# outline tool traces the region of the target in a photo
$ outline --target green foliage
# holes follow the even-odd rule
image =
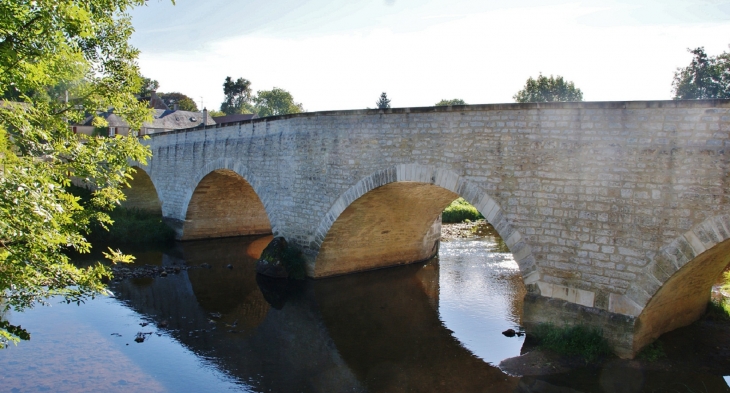
[[[184,111],[199,112],[197,105],[193,99],[183,93],[175,92],[169,93],[159,93],[158,95],[161,100],[172,110],[177,103],[179,109]]]
[[[653,362],[666,357],[666,353],[665,353],[663,345],[660,341],[654,341],[653,343],[647,346],[638,354],[638,358],[652,362]]]
[[[484,218],[480,212],[472,205],[462,198],[458,198],[451,203],[442,213],[442,223],[459,223],[468,220],[473,221]]]
[[[141,97],[150,97],[152,92],[156,92],[159,88],[159,82],[150,78],[142,77],[141,87],[138,94]]]
[[[594,329],[581,325],[561,327],[546,323],[537,325],[534,334],[540,347],[565,355],[580,355],[588,362],[592,361],[599,357],[611,354],[610,348],[606,340],[604,339],[600,330]]]
[[[127,209],[118,207],[108,214],[114,223],[107,230],[100,225],[96,225],[91,228],[91,232],[88,236],[88,240],[93,243],[116,244],[144,244],[163,243],[173,241],[175,235],[174,230],[164,223],[161,216],[142,211]]]
[[[224,82],[223,87],[225,99],[222,103],[220,109],[223,112],[227,115],[250,113],[255,113],[251,104],[252,100],[251,91],[250,84],[252,83],[248,80],[243,78],[239,78],[235,81],[229,76],[227,76]]]
[[[391,107],[391,103],[390,105],[391,100],[389,99],[388,98],[386,92],[383,92],[380,97],[378,101],[376,101],[376,105],[378,109],[387,109]]]
[[[7,346],[9,342],[13,342],[17,343],[18,340],[30,340],[30,333],[24,329],[20,326],[16,326],[12,325],[6,321],[0,319],[0,348],[3,348]]]
[[[723,99],[730,98],[730,53],[726,52],[714,57],[708,56],[705,52],[703,46],[695,49],[688,49],[689,52],[693,54],[693,58],[689,66],[677,69],[672,83],[674,99]]]
[[[107,213],[125,197],[120,189],[130,178],[130,161],[145,163],[151,152],[134,137],[97,138],[73,134],[67,123],[81,120],[89,113],[100,113],[112,108],[134,128],[139,128],[152,114],[136,97],[143,84],[136,61],[138,51],[127,43],[133,31],[130,18],[125,11],[134,6],[146,4],[144,0],[0,0],[0,97],[0,129],[9,136],[2,138],[5,151],[0,151],[0,291],[3,295],[3,308],[21,310],[57,295],[69,302],[81,302],[86,298],[107,292],[102,281],[110,276],[110,269],[99,264],[85,268],[73,267],[64,251],[88,252],[91,246],[84,237],[92,224],[105,227],[112,223]],[[87,204],[81,205],[78,197],[66,192],[72,175],[95,190]],[[17,328],[5,323],[0,328],[0,335],[6,340],[16,341],[24,337]],[[130,261],[129,257],[114,252],[106,254],[115,262]],[[107,126],[106,121],[97,115],[93,124],[98,127]]]
[[[224,112],[216,110],[209,110],[208,113],[211,117],[218,117],[227,115]]]
[[[720,300],[711,300],[708,304],[706,314],[706,318],[711,320],[722,321],[730,321],[730,303],[727,298]]]
[[[721,290],[727,293],[730,293],[730,270],[727,271],[722,274],[724,283],[721,287]]]
[[[107,214],[114,224],[105,227],[99,224],[91,224],[87,240],[93,244],[99,243],[104,244],[159,244],[174,241],[175,231],[162,221],[161,215],[137,210],[118,207]],[[70,186],[67,191],[79,198],[79,202],[83,207],[93,199],[93,193],[87,189],[75,186]]]
[[[104,127],[98,126],[93,128],[92,135],[94,137],[107,137],[109,134],[109,127]]]
[[[463,105],[467,105],[467,104],[464,100],[460,99],[453,99],[449,100],[445,99],[442,99],[442,100],[436,103],[435,106],[444,106]]]
[[[542,102],[557,102],[582,101],[583,97],[581,90],[575,87],[573,82],[565,81],[562,76],[553,77],[552,74],[549,78],[539,74],[538,79],[528,78],[524,88],[516,93],[513,97],[517,103]]]
[[[253,99],[254,105],[254,112],[260,117],[264,117],[288,114],[296,113],[300,113],[304,111],[302,104],[294,102],[293,96],[287,91],[280,88],[275,87],[269,91],[258,91],[257,96]]]

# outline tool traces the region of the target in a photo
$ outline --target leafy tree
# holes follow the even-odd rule
[[[224,112],[216,110],[209,110],[208,113],[211,117],[218,117],[227,115]]]
[[[138,93],[140,97],[149,97],[153,91],[157,91],[159,88],[159,81],[151,79],[146,77],[142,77],[141,87]]]
[[[380,97],[378,101],[376,101],[376,104],[379,109],[386,109],[391,107],[390,102],[392,101],[391,100],[387,98],[387,93],[383,92]]]
[[[182,93],[176,92],[169,93],[163,93],[157,94],[167,106],[172,109],[177,103],[179,109],[186,111],[199,112],[198,108],[194,100],[188,96]]]
[[[145,0],[0,0],[0,96],[7,100],[0,102],[0,290],[4,309],[23,310],[58,294],[68,302],[80,302],[106,291],[102,281],[111,275],[110,269],[99,264],[84,269],[73,266],[63,251],[70,249],[88,253],[90,246],[84,236],[91,224],[111,225],[107,212],[125,198],[119,187],[126,184],[132,172],[130,161],[144,162],[152,154],[133,137],[96,138],[74,135],[67,123],[81,120],[89,113],[101,113],[111,107],[133,127],[139,128],[152,114],[136,97],[144,85],[136,61],[138,51],[127,43],[133,30],[130,18],[125,12],[131,7],[144,4]],[[0,346],[29,336],[26,330],[0,320]],[[96,191],[84,202],[67,191],[72,176]],[[128,261],[132,258],[110,250],[108,256],[114,261]],[[105,126],[105,120],[96,116],[94,126]]]
[[[257,96],[253,99],[254,103],[254,112],[260,117],[274,116],[295,113],[300,113],[304,111],[303,107],[301,103],[295,103],[292,95],[288,91],[275,87],[269,91],[258,91]]]
[[[252,99],[251,94],[250,81],[243,78],[238,78],[235,82],[229,75],[225,80],[223,86],[225,100],[220,106],[221,111],[229,115],[247,113],[253,113],[253,108],[251,104]]]
[[[467,104],[464,100],[460,99],[453,99],[449,100],[445,99],[442,99],[442,100],[435,104],[435,106],[442,106],[463,105],[467,105]]]
[[[724,52],[720,55],[714,57],[710,57],[705,53],[704,46],[688,51],[693,54],[693,58],[689,66],[682,68],[678,68],[675,73],[672,85],[674,95],[674,99],[699,99],[730,98],[730,53]]]
[[[524,88],[516,93],[513,97],[518,103],[539,102],[555,102],[582,101],[583,97],[581,90],[575,87],[573,82],[565,81],[562,76],[553,77],[552,74],[549,78],[539,74],[538,79],[528,78]]]

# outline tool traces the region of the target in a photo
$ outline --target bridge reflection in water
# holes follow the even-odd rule
[[[230,238],[179,243],[176,248],[163,254],[139,254],[143,262],[197,267],[165,278],[143,278],[120,281],[112,287],[117,296],[137,312],[165,328],[174,339],[254,392],[453,392],[642,391],[650,386],[661,388],[673,387],[678,379],[687,386],[702,386],[723,389],[726,383],[718,376],[644,370],[609,363],[604,369],[573,370],[563,374],[521,378],[510,377],[485,360],[485,351],[470,345],[462,328],[454,326],[453,315],[444,317],[454,301],[471,314],[482,312],[468,302],[470,285],[479,291],[503,285],[511,294],[501,297],[502,306],[485,312],[501,313],[502,323],[519,325],[524,289],[515,268],[513,274],[501,274],[500,282],[484,275],[485,266],[460,257],[469,254],[468,248],[484,246],[476,241],[473,247],[464,242],[442,244],[443,261],[433,260],[429,262],[295,284],[284,284],[254,275],[254,258],[266,243],[268,238]],[[485,350],[499,352],[501,325],[473,326],[479,341],[494,346]],[[510,356],[519,355],[519,341],[516,346]],[[502,358],[487,359],[495,364]]]
[[[257,280],[253,271],[254,259],[248,255],[257,242],[240,238],[218,240],[181,243],[175,251],[164,254],[161,262],[166,265],[186,263],[189,267],[208,263],[211,268],[196,268],[162,279],[130,279],[116,284],[112,290],[136,311],[166,325],[173,336],[196,353],[209,359],[257,391],[368,391],[379,392],[418,391],[479,391],[487,387],[492,391],[514,391],[519,379],[507,376],[498,369],[474,355],[461,344],[439,318],[439,270],[438,261],[279,287],[274,283]]]

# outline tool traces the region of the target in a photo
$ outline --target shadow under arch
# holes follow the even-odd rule
[[[711,295],[711,288],[721,273],[730,263],[730,216],[724,215],[709,218],[664,247],[647,267],[647,282],[654,286],[654,292],[641,311],[634,326],[633,350],[635,354],[662,334],[693,323],[704,314]]]
[[[124,187],[122,191],[127,199],[121,203],[121,206],[128,209],[134,209],[160,215],[162,215],[162,204],[153,181],[146,171],[137,165],[133,167],[136,171],[129,183],[129,187]]]
[[[451,171],[417,164],[402,164],[378,171],[361,180],[342,195],[334,204],[319,224],[311,248],[318,251],[313,265],[308,266],[308,274],[315,278],[331,276],[421,261],[436,255],[440,234],[437,230],[441,226],[434,225],[443,209],[458,197],[462,197],[477,208],[503,239],[513,254],[526,284],[537,281],[538,274],[530,246],[524,241],[522,236],[509,222],[500,206],[479,186]]]
[[[195,188],[187,193],[183,207],[185,214],[180,240],[185,240],[268,234],[272,233],[272,225],[266,210],[265,200],[259,197],[259,193],[255,189],[256,183],[247,181],[248,174],[245,168],[230,160],[215,160],[203,167],[194,178]]]

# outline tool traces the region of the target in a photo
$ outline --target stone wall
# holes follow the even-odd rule
[[[163,214],[169,219],[184,222],[192,195],[202,178],[217,169],[228,169],[245,179],[260,198],[276,236],[284,236],[307,252],[318,270],[318,254],[341,234],[337,220],[357,199],[382,186],[395,182],[414,182],[437,186],[474,204],[495,227],[513,252],[531,293],[634,317],[638,316],[666,278],[657,276],[655,259],[685,244],[701,244],[692,233],[703,223],[729,214],[726,147],[730,142],[730,100],[702,101],[603,102],[485,105],[307,113],[155,135],[148,142],[154,155],[147,169],[161,197]],[[419,211],[429,212],[439,208],[444,201],[416,191],[402,201],[424,198]],[[376,222],[363,222],[364,232],[378,235]],[[352,242],[372,239],[351,231]],[[699,254],[708,247],[696,247],[692,255]]]

